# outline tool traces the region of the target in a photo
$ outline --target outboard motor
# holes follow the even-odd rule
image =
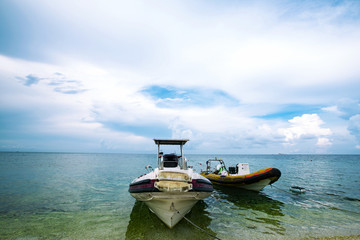
[[[235,167],[229,167],[229,174],[237,174],[237,168]]]

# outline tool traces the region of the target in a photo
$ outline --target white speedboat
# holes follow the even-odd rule
[[[144,201],[151,211],[157,215],[169,228],[174,227],[192,208],[197,202],[209,196],[213,190],[213,185],[209,180],[197,173],[191,168],[187,167],[186,159],[183,155],[183,146],[189,140],[179,140],[153,139],[158,146],[158,152],[157,157],[158,167],[150,171],[150,172],[135,179],[130,183],[129,190],[130,194],[139,201]],[[160,150],[160,145],[179,145],[181,154],[163,154]]]

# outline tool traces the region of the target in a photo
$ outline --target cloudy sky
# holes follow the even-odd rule
[[[190,138],[186,150],[191,153],[360,153],[360,1],[265,1],[171,0],[142,1],[62,0],[0,0],[0,151],[131,152],[155,152],[154,138]]]

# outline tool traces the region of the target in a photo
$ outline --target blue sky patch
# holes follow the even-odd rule
[[[25,77],[15,77],[19,80],[20,80],[23,85],[28,86],[34,85],[39,83],[39,81],[43,81],[47,82],[47,85],[51,86],[55,92],[66,94],[78,94],[87,91],[87,89],[83,88],[81,81],[75,80],[71,80],[67,79],[65,75],[57,72],[52,75],[54,76],[46,77],[38,77],[32,74],[30,74]]]
[[[216,89],[184,88],[178,88],[171,86],[165,86],[153,85],[145,88],[141,91],[143,94],[148,95],[157,101],[157,106],[166,108],[177,107],[186,107],[191,106],[208,107],[216,105],[237,106],[240,101],[225,92],[221,90]]]
[[[16,78],[18,79],[26,86],[30,86],[34,84],[36,84],[42,79],[38,77],[34,76],[36,75],[29,74],[31,75],[27,75],[25,78],[19,77]]]
[[[154,138],[154,136],[160,136],[166,138],[170,138],[172,134],[171,130],[165,126],[147,125],[133,125],[120,122],[101,122],[101,124],[105,127],[112,130],[123,132],[130,132],[137,135],[147,137]]]
[[[308,105],[292,104],[288,104],[290,105],[285,105],[278,111],[270,114],[259,116],[255,116],[255,117],[263,119],[291,119],[297,116],[302,116],[300,115],[307,114],[317,113],[322,110],[320,109],[324,106],[314,105]]]
[[[54,91],[57,92],[65,94],[77,94],[87,91],[84,89],[78,89],[72,88],[74,89],[70,88],[66,88],[66,87],[64,88],[54,88]]]

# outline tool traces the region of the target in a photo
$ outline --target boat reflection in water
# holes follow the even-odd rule
[[[285,229],[283,225],[286,216],[282,211],[284,204],[281,202],[270,198],[261,192],[256,192],[243,189],[236,189],[235,191],[233,187],[214,186],[214,191],[211,198],[211,204],[210,202],[208,211],[211,212],[211,207],[219,212],[219,217],[223,216],[223,225],[227,222],[232,224],[236,223],[239,227],[247,229],[253,229],[256,231],[260,231],[266,234],[274,234],[272,233],[283,235],[285,234]]]
[[[132,211],[130,215],[130,220],[127,228],[126,235],[126,239],[130,240],[137,239],[181,239],[209,239],[209,236],[197,229],[186,221],[182,221],[178,223],[176,228],[169,229],[158,217],[151,212],[145,203],[137,200],[134,204]],[[207,209],[207,204],[203,201],[199,201],[192,209],[190,213],[186,215],[187,218],[199,226],[207,232],[216,235],[209,227],[211,220],[208,212],[204,209]]]

